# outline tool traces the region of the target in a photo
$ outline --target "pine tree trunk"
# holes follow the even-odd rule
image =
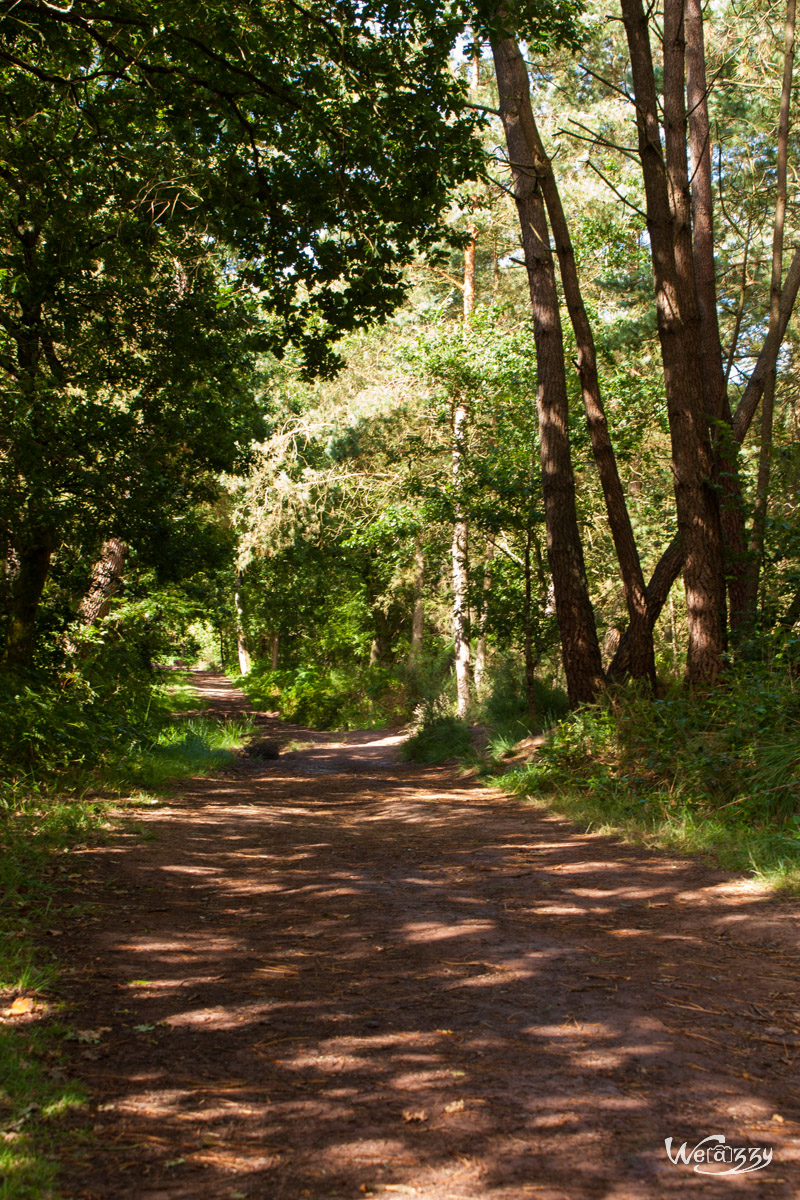
[[[740,445],[746,436],[751,422],[764,391],[765,383],[774,367],[800,287],[800,248],[794,255],[785,279],[781,295],[779,323],[769,330],[750,378],[732,420],[731,435],[736,444]],[[683,568],[683,553],[679,538],[675,538],[662,554],[647,586],[648,621],[654,627],[668,598],[672,586]],[[626,630],[609,669],[609,678],[622,679],[628,673],[627,658],[629,651],[628,630]]]
[[[577,344],[577,366],[592,449],[602,488],[628,612],[631,645],[629,659],[629,675],[655,683],[655,666],[652,629],[647,620],[645,582],[623,488],[609,431],[599,383],[596,350],[591,326],[582,296],[572,241],[551,162],[542,142],[531,106],[529,92],[519,100],[520,121],[531,157],[541,184],[560,268],[563,292]],[[518,44],[507,39],[508,53],[514,55],[517,76],[526,70]]]
[[[719,506],[714,488],[710,433],[706,417],[693,264],[685,132],[685,111],[682,30],[682,0],[666,0],[664,20],[664,106],[665,144],[663,154],[648,24],[641,0],[622,0],[622,15],[629,46],[636,103],[639,152],[646,195],[648,227],[655,286],[657,318],[672,445],[672,463],[679,535],[683,554],[688,623],[687,680],[693,683],[712,682],[720,672],[725,644],[725,594]]]
[[[693,250],[706,413],[712,422],[714,479],[720,498],[720,517],[723,541],[724,568],[729,600],[729,623],[733,635],[740,629],[743,615],[746,556],[744,509],[737,448],[730,431],[731,415],[718,319],[714,235],[712,165],[702,6],[701,0],[685,0],[684,22],[686,42],[685,53],[692,205]]]
[[[777,193],[773,232],[769,322],[770,328],[777,327],[780,317],[783,250],[787,197],[788,145],[790,122],[790,109],[795,43],[796,0],[787,0],[784,42],[784,63],[778,132]],[[776,369],[774,364],[766,377],[762,400],[761,436],[754,512],[743,598],[745,627],[752,628],[755,623],[760,575],[764,554],[764,545],[770,489]]]
[[[492,46],[500,98],[500,110],[506,137],[529,284],[537,358],[537,404],[547,544],[568,694],[573,705],[594,699],[604,685],[601,656],[589,594],[577,516],[568,427],[568,408],[563,341],[549,232],[539,179],[521,117],[530,104],[528,76],[514,39],[494,37]]]

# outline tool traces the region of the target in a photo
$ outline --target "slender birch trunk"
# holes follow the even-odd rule
[[[252,666],[244,628],[244,608],[242,592],[243,580],[240,572],[237,576],[236,589],[234,593],[234,603],[236,615],[236,630],[239,670],[241,675],[247,674]]]
[[[535,687],[537,663],[533,651],[532,612],[532,566],[531,562],[532,532],[529,526],[527,530],[524,557],[524,651],[526,694],[526,699],[529,727],[533,731],[536,727],[539,715]]]
[[[468,561],[468,518],[461,499],[467,438],[468,414],[466,402],[459,395],[454,404],[452,426],[452,479],[455,504],[452,550],[453,606],[453,627],[457,696],[457,711],[460,718],[466,718],[471,704],[472,690],[470,674],[471,660],[468,601],[469,580]],[[469,338],[469,321],[475,307],[476,289],[476,249],[477,231],[473,222],[469,224],[470,239],[465,249],[464,263],[463,310],[463,337]]]

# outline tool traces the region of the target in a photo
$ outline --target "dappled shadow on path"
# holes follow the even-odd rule
[[[759,1196],[796,1197],[800,1180],[796,959],[784,933],[757,934],[767,916],[780,925],[795,911],[689,863],[594,837],[444,769],[423,769],[394,763],[391,735],[317,736],[310,747],[221,779],[192,782],[179,802],[145,814],[146,842],[134,833],[86,853],[87,870],[103,885],[90,942],[71,945],[69,985],[78,1025],[100,1035],[80,1050],[77,1063],[95,1093],[96,1144],[88,1161],[65,1163],[65,1193],[78,1197],[257,1197],[272,1200],[414,1196],[438,1200],[514,1197],[635,1200],[658,1196],[736,1196],[758,1181]],[[663,1139],[694,1142],[721,1133],[735,1146],[775,1146],[775,1163],[759,1175],[714,1180],[668,1161]]]

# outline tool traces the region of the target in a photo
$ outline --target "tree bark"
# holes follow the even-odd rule
[[[718,319],[715,257],[710,125],[708,112],[702,4],[700,0],[685,0],[685,47],[692,204],[693,251],[706,414],[711,421],[715,481],[720,499],[720,518],[723,541],[724,566],[729,600],[729,621],[732,634],[738,633],[743,616],[746,554],[744,508],[737,450],[730,433],[731,415]]]
[[[688,205],[685,133],[679,148],[677,134],[685,116],[681,0],[667,0],[665,7],[664,58],[664,97],[666,161],[662,151],[658,108],[648,25],[641,0],[622,0],[622,14],[630,52],[637,111],[638,145],[646,196],[648,229],[655,284],[657,318],[672,446],[672,463],[679,535],[683,553],[688,622],[687,679],[693,683],[713,682],[721,668],[725,639],[725,596],[719,509],[712,479],[712,459],[708,423],[705,415],[697,310],[689,228],[686,214]]]
[[[521,117],[530,106],[529,79],[514,39],[494,37],[491,42],[499,91],[501,116],[505,131],[529,285],[537,359],[537,401],[543,493],[548,550],[568,693],[572,704],[594,700],[604,685],[600,648],[589,594],[577,516],[568,427],[568,409],[563,340],[553,262],[541,185]]]
[[[745,438],[763,392],[766,378],[775,366],[780,347],[800,288],[800,247],[794,254],[785,279],[781,295],[777,327],[770,327],[742,397],[733,416],[731,430],[734,441],[740,445]],[[683,564],[683,554],[680,542],[676,537],[670,544],[659,560],[647,588],[648,621],[654,627]],[[610,678],[621,679],[628,673],[627,658],[631,650],[627,629],[609,668]]]
[[[104,542],[99,559],[93,568],[89,590],[79,606],[79,616],[85,625],[92,625],[109,614],[113,597],[121,591],[123,584],[123,575],[128,546],[124,541],[112,536]]]
[[[572,241],[553,169],[537,127],[528,92],[520,98],[519,111],[520,124],[541,185],[558,258],[565,301],[575,335],[577,348],[577,367],[592,449],[603,492],[628,612],[631,644],[628,672],[634,677],[646,679],[655,685],[655,666],[652,629],[647,620],[646,586],[606,417],[599,381],[596,350],[591,326],[582,296]],[[514,54],[516,74],[526,69],[517,43],[508,39],[508,54]]]
[[[463,719],[468,715],[471,699],[470,676],[470,644],[468,634],[468,614],[467,605],[468,583],[468,524],[462,513],[457,512],[452,543],[453,612],[453,629],[457,694],[457,715]],[[453,450],[453,467],[454,483],[459,487],[460,452]],[[460,437],[454,427],[454,446]]]
[[[236,615],[236,629],[239,670],[241,675],[246,675],[251,667],[251,661],[246,639],[244,624],[244,608],[242,592],[243,580],[241,573],[237,574],[236,589],[234,593],[234,603]]]
[[[787,0],[784,40],[784,59],[777,146],[777,192],[773,231],[769,318],[769,329],[777,328],[780,320],[780,306],[782,285],[784,236],[787,199],[788,146],[790,123],[790,109],[795,43],[796,0]],[[764,555],[764,544],[770,487],[773,434],[774,401],[776,385],[776,364],[772,363],[765,380],[762,401],[761,438],[754,510],[743,600],[746,626],[752,627],[755,622],[760,574]]]
[[[529,727],[531,731],[535,730],[539,717],[535,686],[536,661],[533,651],[532,622],[532,573],[531,558],[532,536],[530,527],[527,531],[524,560],[524,649],[526,697]]]
[[[25,670],[30,667],[34,648],[36,621],[41,598],[48,576],[54,544],[49,531],[41,529],[23,546],[16,551],[17,569],[10,588],[9,603],[9,614],[4,655],[4,666],[13,670]]]
[[[460,501],[459,493],[463,485],[462,477],[467,414],[464,404],[459,401],[455,407],[453,417],[452,477],[456,504],[452,546],[453,614],[453,630],[457,694],[457,711],[460,718],[466,718],[471,704],[470,670],[470,645],[468,631],[468,522]]]
[[[465,719],[470,708],[472,691],[470,674],[471,660],[468,602],[469,579],[468,568],[468,521],[461,497],[462,492],[468,416],[466,402],[458,396],[454,404],[452,422],[452,477],[455,506],[452,552],[453,606],[453,627],[457,696],[457,713],[460,718]],[[469,335],[469,321],[475,307],[476,287],[476,226],[471,222],[468,228],[470,239],[465,249],[463,296],[463,335],[466,340]]]

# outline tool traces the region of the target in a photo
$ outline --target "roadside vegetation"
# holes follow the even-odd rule
[[[229,764],[254,727],[248,721],[216,721],[194,714],[198,697],[180,671],[158,672],[154,682],[128,662],[128,671],[110,680],[93,673],[69,680],[69,688],[45,687],[23,689],[5,700],[0,715],[4,730],[30,730],[31,738],[3,738],[0,792],[0,1135],[0,1197],[4,1200],[37,1200],[55,1194],[56,1149],[79,1148],[89,1135],[81,1126],[79,1115],[86,1095],[70,1076],[65,1045],[78,1036],[59,1009],[56,953],[63,924],[80,920],[92,897],[75,900],[73,854],[78,849],[131,827],[138,807],[160,803],[181,779],[211,773]],[[76,1117],[71,1121],[66,1135],[62,1118]]]
[[[800,894],[800,683],[785,666],[758,664],[733,670],[721,686],[693,693],[674,682],[657,699],[629,691],[612,692],[596,705],[579,710],[555,726],[527,763],[512,766],[502,779],[502,786],[555,809],[587,829],[623,835],[638,842],[686,853],[702,853],[717,866],[754,875],[767,886]]]

